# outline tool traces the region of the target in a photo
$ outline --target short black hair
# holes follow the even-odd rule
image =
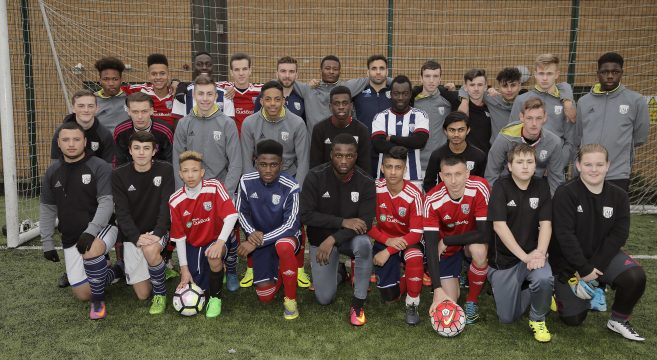
[[[356,149],[357,151],[358,146],[357,142],[353,136],[347,133],[340,133],[333,138],[332,143],[331,149],[333,150],[334,146],[339,144],[346,145],[353,145]]]
[[[448,114],[445,119],[443,123],[443,129],[446,130],[449,125],[453,123],[461,121],[465,122],[466,127],[469,128],[470,126],[470,121],[469,117],[466,113],[459,111],[453,111]]]
[[[147,94],[140,91],[141,92],[136,92],[127,96],[125,100],[125,104],[129,109],[130,104],[136,102],[149,102],[151,108],[155,107],[154,106],[154,103],[152,98],[148,95]]]
[[[330,93],[329,102],[331,102],[333,98],[334,95],[341,94],[347,94],[351,100],[352,95],[350,89],[345,86],[337,86],[332,89],[331,89]]]
[[[82,132],[84,138],[86,138],[86,134],[84,129],[75,121],[69,121],[64,123],[59,127],[58,132],[58,138],[60,132],[61,134],[61,130],[78,130]]]
[[[199,51],[201,52],[197,52],[194,56],[193,59],[195,59],[200,56],[202,55],[206,55],[210,57],[212,60],[212,55],[206,51]]]
[[[485,80],[487,78],[485,69],[471,69],[464,74],[464,81],[473,81],[475,78],[484,76]]]
[[[427,70],[441,70],[441,74],[442,73],[441,64],[434,60],[428,60],[421,66],[420,75],[422,76],[424,71]]]
[[[393,147],[389,149],[386,153],[383,154],[383,161],[384,161],[388,158],[390,158],[404,161],[405,163],[407,160],[408,154],[408,150],[406,147],[400,146],[393,146]]]
[[[516,81],[520,82],[522,75],[520,71],[517,67],[507,67],[503,69],[497,74],[496,80],[503,85],[510,82]]]
[[[624,61],[623,57],[619,54],[615,52],[608,52],[604,54],[598,59],[598,69],[600,69],[603,64],[608,63],[614,63],[619,64],[621,68],[623,68],[624,62]]]
[[[241,53],[236,53],[231,56],[230,59],[229,64],[229,68],[232,69],[232,63],[235,61],[243,60],[247,60],[248,66],[250,69],[251,65],[251,58],[248,54],[239,52]]]
[[[256,157],[265,154],[269,154],[276,155],[282,158],[283,152],[283,145],[277,141],[272,139],[266,139],[261,141],[256,144]]]
[[[147,58],[147,66],[150,67],[151,65],[158,64],[162,64],[168,67],[169,65],[167,57],[165,55],[157,53],[152,53],[154,54],[150,54]]]
[[[409,90],[413,91],[412,90],[413,88],[411,80],[405,75],[397,75],[392,81],[390,85],[390,88],[392,88],[392,85],[396,83],[401,84],[407,83],[409,86]]]
[[[134,141],[139,142],[145,143],[148,142],[152,143],[154,149],[156,148],[157,144],[156,140],[154,136],[151,132],[147,131],[135,131],[129,138],[129,142],[128,144],[130,148],[132,144]]]
[[[264,94],[265,91],[273,88],[277,89],[282,93],[284,92],[283,87],[280,82],[273,80],[271,81],[269,81],[262,86],[261,89],[260,93],[263,94]]]
[[[115,57],[104,57],[95,62],[95,67],[99,74],[103,71],[109,69],[117,70],[121,76],[125,68],[125,64],[119,59]]]
[[[452,166],[456,165],[460,163],[466,165],[466,161],[465,160],[462,156],[458,155],[451,155],[445,157],[441,159],[440,163],[440,167],[441,171],[444,166]]]
[[[320,68],[322,68],[324,63],[324,62],[329,60],[338,62],[339,65],[341,65],[340,59],[337,56],[333,55],[326,55],[326,56],[322,58],[320,64]]]
[[[388,62],[388,61],[386,57],[380,54],[374,54],[376,55],[371,55],[367,60],[367,65],[368,69],[369,67],[372,62],[380,60],[385,62],[387,68]]]

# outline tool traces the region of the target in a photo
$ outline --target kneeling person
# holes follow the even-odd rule
[[[496,182],[491,191],[488,220],[493,222],[494,236],[488,251],[489,265],[488,278],[492,286],[499,320],[503,323],[511,323],[518,319],[527,309],[531,305],[529,313],[529,326],[533,330],[535,339],[540,342],[547,342],[551,340],[551,336],[545,324],[545,317],[549,313],[553,284],[552,269],[545,260],[552,231],[551,222],[552,215],[550,187],[544,178],[533,177],[536,168],[535,149],[528,144],[519,144],[507,153],[510,175],[502,178]],[[528,287],[523,286],[528,282]]]
[[[373,248],[374,255],[373,260],[377,277],[377,285],[385,302],[392,302],[398,300],[407,289],[406,304],[406,323],[410,325],[416,325],[420,320],[418,312],[419,300],[422,285],[423,267],[423,256],[420,242],[423,233],[422,218],[423,196],[421,191],[408,180],[404,180],[408,149],[396,145],[383,155],[382,168],[384,179],[376,180],[376,214],[377,224],[367,234],[375,240]],[[400,264],[405,262],[405,276],[400,278]]]
[[[124,254],[126,282],[132,286],[139,300],[145,300],[153,293],[152,305],[149,311],[152,315],[164,313],[166,305],[165,264],[160,254],[169,240],[170,217],[168,201],[174,189],[173,168],[168,162],[153,160],[157,147],[157,141],[152,133],[145,131],[138,131],[131,135],[128,142],[129,154],[133,161],[114,170],[112,174],[112,185],[119,235],[124,241]]]
[[[298,317],[296,302],[297,276],[297,261],[295,255],[300,249],[299,190],[299,185],[293,177],[281,172],[283,157],[283,147],[279,142],[270,139],[259,142],[256,146],[255,172],[248,173],[241,177],[237,203],[240,224],[248,236],[247,241],[242,242],[238,248],[238,255],[246,256],[252,253],[254,277],[254,283],[259,300],[266,303],[272,301],[282,283],[285,295],[284,304],[284,318],[290,320]]]
[[[43,179],[40,201],[40,233],[43,245],[44,257],[49,260],[59,261],[54,245],[53,238],[56,220],[59,218],[58,230],[62,233],[62,242],[67,276],[75,297],[81,300],[91,300],[90,319],[94,320],[106,318],[105,287],[110,284],[121,271],[117,266],[109,268],[105,256],[111,249],[116,241],[117,227],[108,224],[112,215],[111,166],[103,160],[84,152],[87,140],[83,128],[75,122],[65,122],[59,129],[57,136],[57,144],[63,155],[49,166]]]
[[[193,151],[185,151],[179,155],[179,175],[185,184],[170,197],[169,204],[171,216],[171,227],[170,234],[171,240],[175,241],[181,273],[181,280],[177,288],[182,288],[192,281],[204,290],[208,298],[206,317],[211,318],[217,317],[221,312],[221,293],[224,270],[224,263],[230,249],[235,249],[237,245],[233,232],[233,228],[238,219],[237,211],[225,187],[217,179],[203,179],[205,172],[202,155]]]

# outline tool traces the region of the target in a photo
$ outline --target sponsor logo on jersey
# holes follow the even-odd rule
[[[60,187],[62,186],[60,182],[61,181],[57,181],[55,185],[54,186],[55,188]]]
[[[322,198],[330,198],[330,195],[328,191],[326,192],[322,195]]]
[[[300,102],[294,102],[294,108],[298,111],[302,110],[301,109],[301,105]]]
[[[620,105],[619,108],[619,113],[622,114],[627,114],[629,110],[629,105]]]
[[[134,185],[130,185],[128,189],[129,192],[134,191],[136,191],[136,187],[135,189]]]
[[[516,207],[516,204],[514,200],[512,200],[508,202],[507,205],[507,206],[512,207]]]
[[[183,213],[183,216],[188,216],[192,214],[188,211],[186,209]]]
[[[250,198],[257,199],[259,198],[256,192],[255,192],[251,194],[250,197]]]
[[[206,217],[208,218],[200,218],[202,219],[197,218],[193,218],[191,222],[194,224],[192,225],[199,225],[210,221],[210,217]]]
[[[274,205],[278,205],[280,202],[281,196],[277,194],[273,194],[272,197],[272,202]]]
[[[207,201],[203,203],[203,206],[206,211],[210,211],[212,208],[212,203],[211,201]]]
[[[282,141],[287,141],[289,138],[289,132],[281,132],[281,137]]]
[[[193,224],[193,223],[194,222],[190,221],[186,223],[186,227],[189,228],[191,228]]]
[[[442,107],[442,106],[438,108],[440,115],[444,115],[445,113],[445,107]]]
[[[541,150],[539,153],[539,158],[540,160],[544,160],[546,159],[548,154],[547,150]]]
[[[613,215],[613,208],[611,207],[605,207],[607,206],[603,207],[603,216],[608,219],[612,217]]]
[[[91,174],[82,174],[81,179],[83,184],[89,184],[91,180]]]
[[[254,112],[252,111],[247,109],[241,108],[236,108],[235,111],[236,115],[250,115]]]
[[[379,218],[379,219],[381,222],[385,222],[386,220],[386,216],[385,214],[381,214]]]
[[[453,223],[447,225],[448,228],[454,228],[456,226],[463,225],[467,225],[469,223],[468,220],[460,220],[462,221],[457,221]]]
[[[583,213],[583,209],[581,205],[578,205],[577,210],[578,213]]]
[[[555,105],[554,108],[554,112],[556,115],[560,115],[562,113],[563,107],[564,106],[559,105]]]
[[[539,203],[539,199],[537,198],[529,198],[529,204],[532,209],[537,209]]]
[[[359,192],[351,192],[351,198],[352,202],[358,202],[359,198]]]
[[[324,142],[326,144],[332,144],[331,140],[329,139],[331,138],[326,138]]]
[[[469,204],[461,204],[461,207],[462,213],[466,215],[469,214],[470,210],[470,208]]]
[[[222,133],[220,132],[222,131],[213,131],[213,139],[216,141],[220,141]]]
[[[157,187],[159,187],[161,184],[162,178],[161,176],[157,176],[153,178],[153,184]]]
[[[173,103],[173,101],[169,100],[165,102],[165,105],[167,109],[172,109]]]
[[[466,166],[469,171],[472,171],[474,169],[474,165],[475,165],[474,161],[466,161]]]
[[[447,214],[446,214],[443,219],[446,220],[451,220],[451,217]]]
[[[399,215],[400,216],[404,217],[406,215],[407,209],[404,207],[399,207],[398,211]]]
[[[97,151],[99,148],[99,142],[93,142],[92,140],[91,145],[92,152],[93,151]]]

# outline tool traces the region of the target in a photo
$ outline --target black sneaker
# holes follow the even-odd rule
[[[58,287],[61,288],[65,288],[71,285],[68,280],[68,279],[66,271],[59,279],[58,282]]]
[[[123,279],[125,279],[125,277],[124,264],[122,260],[117,260],[112,267],[111,267],[114,272],[115,276],[114,280],[111,283],[112,285],[117,283]]]
[[[409,325],[417,325],[420,321],[420,319],[417,305],[407,305],[406,307],[406,311],[405,322]]]

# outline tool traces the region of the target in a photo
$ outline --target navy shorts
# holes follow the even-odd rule
[[[401,275],[401,270],[400,265],[405,262],[403,250],[390,256],[387,262],[382,266],[376,266],[374,267],[377,280],[377,288],[383,289],[392,287],[399,284],[399,282]],[[373,245],[373,250],[372,252],[373,256],[387,248],[387,246],[375,241]],[[419,243],[418,244],[411,246],[419,249],[424,254],[423,244]]]
[[[463,254],[463,250],[446,257],[441,256],[439,260],[440,277],[443,279],[458,278],[462,272]]]
[[[209,247],[215,244],[216,240],[209,244],[201,247],[196,247],[186,242],[186,255],[188,263],[188,268],[192,276],[194,282],[205,291],[207,291],[209,287],[209,280],[210,266],[207,258],[205,252]],[[224,254],[222,259],[225,262],[228,255],[229,249],[237,246],[237,242],[233,231],[231,234],[224,245]]]
[[[253,280],[254,285],[264,282],[272,281],[274,282],[278,280],[279,264],[279,258],[275,246],[275,242],[274,242],[266,246],[257,248],[252,253],[253,268],[254,282]],[[300,249],[300,241],[295,238],[296,242],[294,253],[297,254]]]

